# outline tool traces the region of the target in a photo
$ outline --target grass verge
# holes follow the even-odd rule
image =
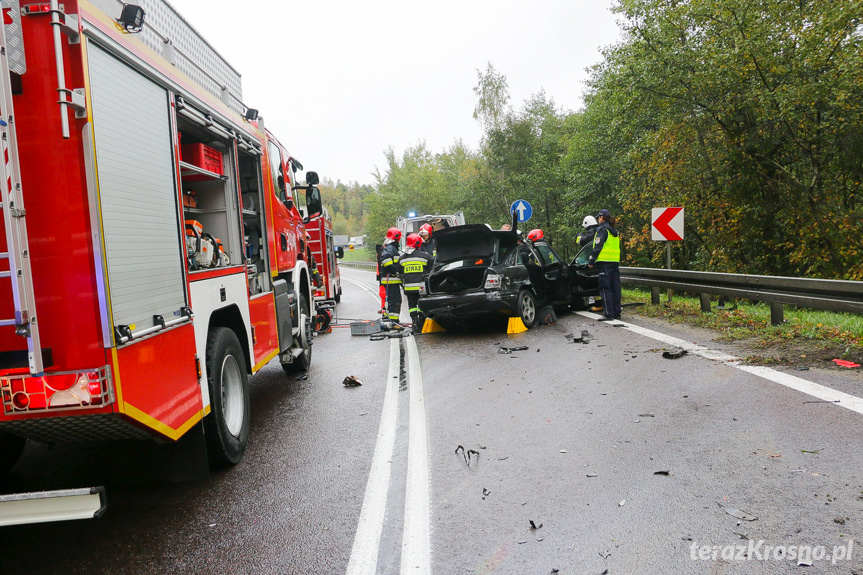
[[[716,331],[716,341],[736,342],[744,344],[753,353],[744,358],[750,363],[805,364],[816,362],[830,362],[834,359],[843,359],[863,364],[863,315],[827,312],[786,306],[784,312],[785,322],[777,327],[770,324],[770,304],[749,302],[745,300],[726,302],[734,309],[718,310],[703,314],[698,298],[675,293],[671,303],[664,301],[658,305],[650,305],[650,290],[623,289],[623,302],[628,303],[642,303],[646,305],[628,307],[627,313],[666,320],[670,322],[691,325]]]

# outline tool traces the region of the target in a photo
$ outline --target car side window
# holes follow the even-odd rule
[[[554,251],[548,245],[540,244],[535,246],[539,253],[544,265],[548,265],[556,263],[561,260]]]
[[[574,260],[572,264],[579,265],[587,265],[588,263],[589,257],[593,249],[593,244],[591,243],[586,245],[579,251]]]

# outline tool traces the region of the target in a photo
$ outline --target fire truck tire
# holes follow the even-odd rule
[[[300,293],[300,320],[301,332],[298,338],[303,350],[301,354],[295,358],[293,362],[288,364],[284,363],[281,364],[286,373],[293,373],[307,371],[311,365],[312,354],[313,318],[310,314],[310,309],[308,301],[305,294]]]
[[[342,290],[340,286],[339,286],[338,290],[335,296],[334,295],[334,299],[336,303],[340,303],[342,292]]]
[[[247,372],[244,355],[238,339],[234,332],[228,328],[220,327],[214,329],[209,335],[207,345],[207,369],[211,408],[211,413],[205,419],[205,433],[208,455],[211,467],[218,468],[234,465],[241,460],[248,444],[250,429],[250,403]]]
[[[26,439],[15,435],[0,432],[0,475],[3,475],[10,471],[20,457],[25,446]]]

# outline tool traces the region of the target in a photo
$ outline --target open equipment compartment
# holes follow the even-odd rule
[[[244,249],[240,234],[238,188],[235,173],[235,138],[233,133],[215,123],[211,118],[192,108],[178,96],[177,127],[181,153],[180,174],[182,189],[184,225],[187,239],[187,257],[190,273],[242,264],[244,260]]]

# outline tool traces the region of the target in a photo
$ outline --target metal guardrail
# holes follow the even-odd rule
[[[806,308],[863,314],[863,282],[840,280],[831,280],[691,271],[628,267],[620,267],[621,282],[651,287],[653,304],[659,303],[659,289],[664,289],[700,294],[702,311],[710,312],[710,296],[714,295],[732,298],[741,298],[771,303],[771,321],[775,326],[783,322],[783,305],[793,305]]]
[[[367,270],[376,271],[377,267],[376,262],[348,262],[340,260],[338,265],[351,268]]]

